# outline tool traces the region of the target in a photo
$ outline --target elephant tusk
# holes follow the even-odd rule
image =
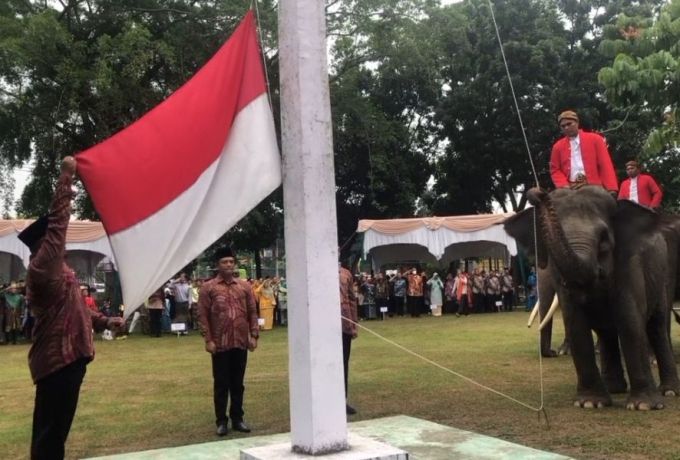
[[[536,304],[530,315],[528,322],[527,327],[531,328],[539,312],[539,309],[540,299]]]
[[[549,310],[546,315],[546,316],[542,321],[539,327],[539,330],[542,330],[548,323],[552,318],[557,310],[557,309],[559,305],[557,295],[555,295],[553,301]]]

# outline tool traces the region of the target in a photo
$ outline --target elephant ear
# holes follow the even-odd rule
[[[619,200],[617,203],[617,211],[614,222],[614,227],[616,242],[616,252],[618,256],[625,259],[631,256],[639,246],[640,242],[646,239],[655,232],[661,231],[661,216],[656,212],[651,209],[628,200]]]
[[[504,228],[507,234],[514,238],[527,253],[536,258],[537,265],[542,269],[546,268],[548,264],[548,254],[544,239],[541,233],[539,222],[535,220],[535,214],[536,208],[529,208],[511,217],[504,222]],[[534,238],[534,229],[538,230],[538,238]]]

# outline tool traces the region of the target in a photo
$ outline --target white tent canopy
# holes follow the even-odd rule
[[[383,220],[360,220],[357,231],[364,234],[363,248],[364,256],[371,256],[375,268],[394,263],[419,261],[445,267],[455,260],[477,257],[487,257],[506,260],[511,256],[517,255],[517,246],[515,240],[504,231],[502,223],[513,214],[503,214]]]
[[[67,230],[66,245],[68,264],[76,271],[87,275],[89,279],[93,281],[94,271],[100,261],[107,257],[115,264],[114,256],[105,231],[100,222],[80,221],[71,221]],[[18,238],[18,234],[25,228],[33,222],[33,220],[0,220],[0,278],[6,281],[18,278],[29,265],[30,251]]]

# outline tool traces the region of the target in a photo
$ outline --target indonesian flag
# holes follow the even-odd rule
[[[108,234],[119,271],[127,316],[145,301],[147,297],[212,244],[281,184],[281,164],[252,11],[246,16],[233,35],[216,54],[194,77],[162,103],[133,124],[109,139],[77,156],[78,172],[98,211]]]

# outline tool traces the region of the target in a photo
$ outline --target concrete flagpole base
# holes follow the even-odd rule
[[[370,438],[364,437],[350,433],[348,438],[350,449],[334,453],[323,455],[323,460],[409,460],[409,454],[405,451],[374,440]],[[290,443],[281,443],[241,450],[240,455],[240,460],[309,460],[309,455],[292,452]]]

